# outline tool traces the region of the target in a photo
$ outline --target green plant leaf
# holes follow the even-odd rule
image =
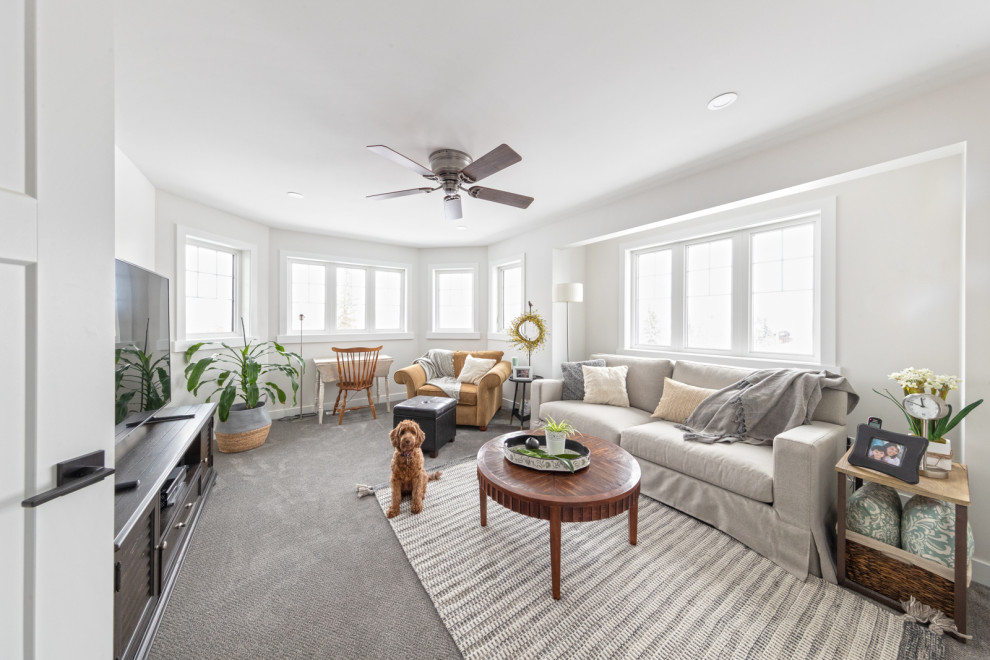
[[[201,342],[195,344],[191,346],[186,350],[184,355],[186,363],[189,363],[192,357],[200,348],[209,342]]]
[[[223,391],[220,398],[218,409],[219,417],[221,422],[226,422],[229,416],[230,408],[236,398],[237,388],[233,385],[228,385]]]
[[[214,360],[213,356],[208,356],[210,357],[203,358],[194,364],[193,369],[187,375],[187,391],[193,391],[206,369],[212,364]]]
[[[949,432],[953,429],[974,409],[983,403],[984,399],[981,399],[968,405],[955,416],[946,426],[942,433],[943,435]],[[951,414],[951,406],[950,408],[949,416],[943,419],[948,419]]]
[[[286,395],[284,391],[274,382],[269,381],[264,384],[273,390],[277,393],[277,399],[279,402],[284,404],[286,400]]]

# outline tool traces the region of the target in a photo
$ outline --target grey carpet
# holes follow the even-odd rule
[[[367,410],[347,413],[342,428],[330,423],[318,426],[313,416],[297,422],[275,422],[266,445],[242,454],[216,454],[217,481],[202,514],[150,655],[155,659],[314,658],[454,658],[462,657],[373,497],[355,498],[354,484],[387,482],[391,449],[387,439],[391,417],[381,406],[377,422]],[[977,637],[966,646],[947,639],[947,659],[990,658],[990,589],[975,584],[969,595],[969,627]],[[456,442],[445,447],[437,459],[427,459],[427,468],[475,455],[485,440],[518,427],[506,425],[504,410],[486,432],[458,426]]]

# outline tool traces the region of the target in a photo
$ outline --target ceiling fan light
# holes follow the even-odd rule
[[[727,92],[714,97],[709,101],[707,106],[709,110],[718,110],[723,109],[733,104],[738,98],[738,94],[734,92]]]
[[[459,220],[463,218],[461,200],[459,195],[449,195],[444,198],[444,214],[446,220]]]

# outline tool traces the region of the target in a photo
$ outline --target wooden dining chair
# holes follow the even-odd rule
[[[334,414],[337,414],[339,406],[339,418],[338,425],[342,424],[343,417],[346,410],[355,410],[370,406],[375,420],[377,418],[371,392],[377,366],[378,356],[382,346],[374,348],[358,347],[345,349],[332,347],[336,355],[338,376],[338,394],[334,406]],[[366,391],[369,402],[367,406],[362,405],[346,408],[348,391]]]

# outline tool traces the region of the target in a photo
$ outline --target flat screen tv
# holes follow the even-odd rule
[[[171,401],[170,329],[169,320],[169,285],[168,278],[121,260],[116,260],[115,275],[115,440],[118,444],[132,431],[148,421]]]

